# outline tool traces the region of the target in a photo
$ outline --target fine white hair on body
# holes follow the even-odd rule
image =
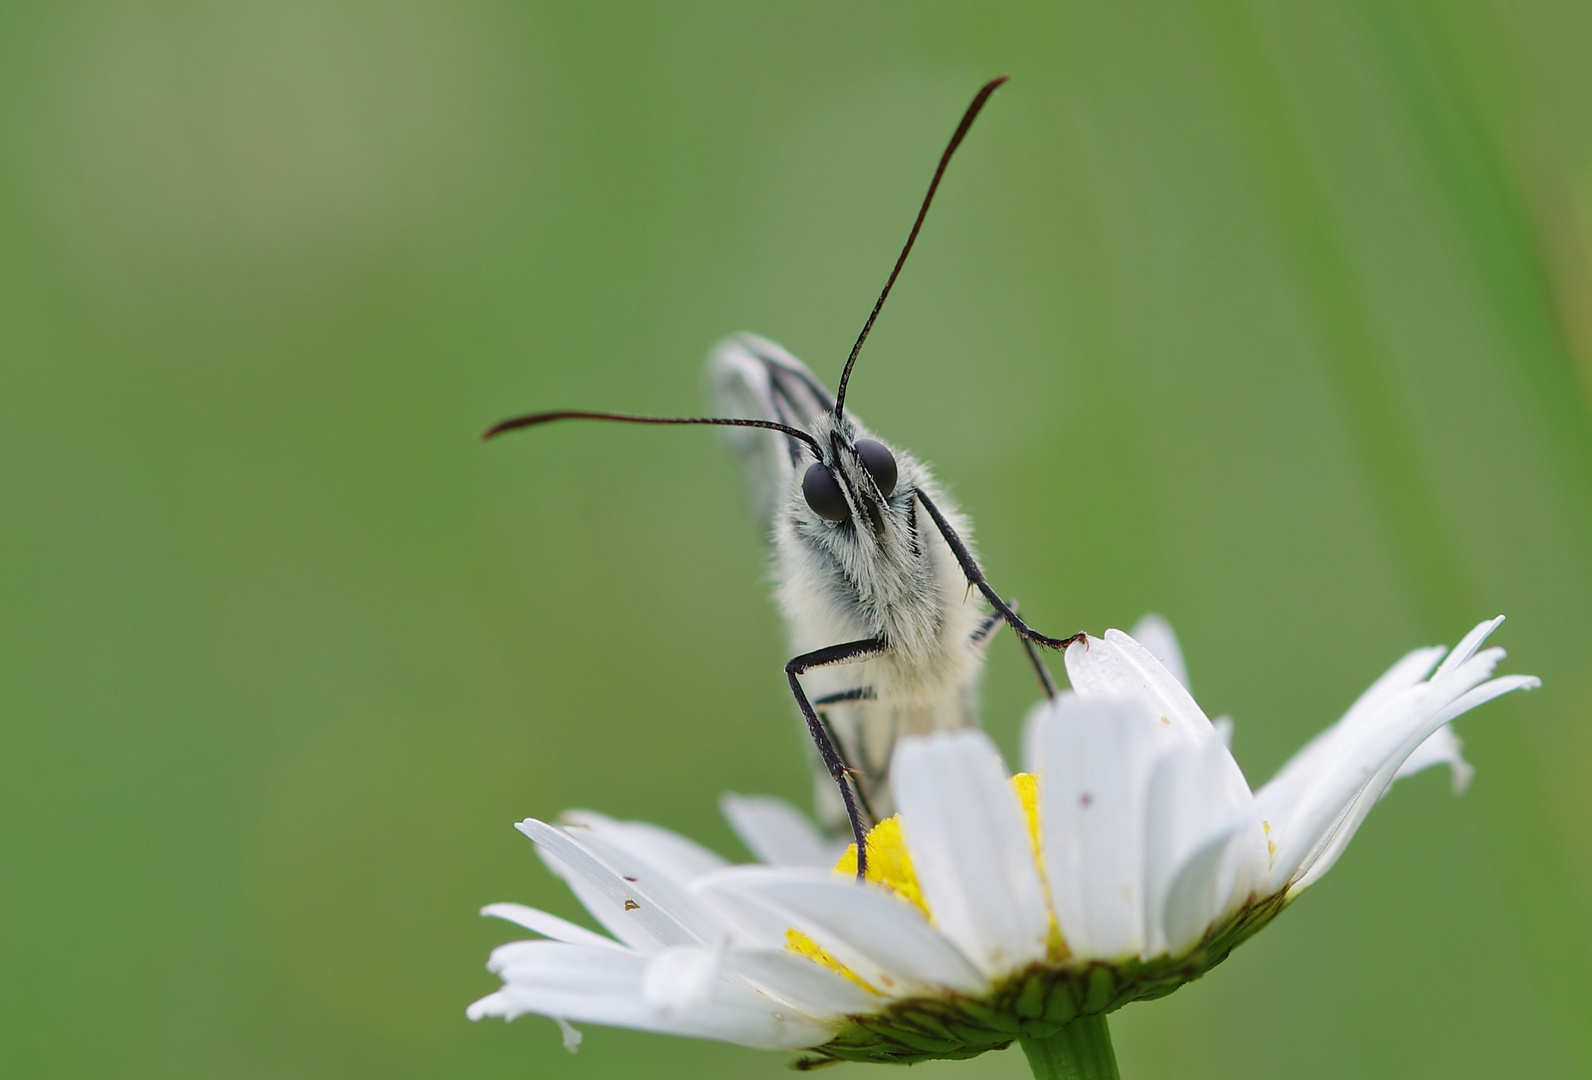
[[[794,356],[768,340],[744,333],[719,343],[709,355],[709,372],[717,408],[727,414],[780,422],[808,431],[825,451],[825,460],[847,491],[878,491],[855,455],[841,450],[867,438],[885,445],[895,459],[898,480],[872,525],[865,506],[855,504],[847,521],[825,521],[806,503],[801,477],[815,459],[813,449],[788,435],[752,429],[730,429],[726,434],[749,485],[754,511],[768,529],[775,594],[795,654],[869,638],[882,638],[890,649],[866,661],[813,669],[802,678],[812,700],[847,691],[868,691],[870,698],[819,707],[876,818],[892,813],[887,776],[892,749],[899,737],[977,725],[975,686],[989,635],[976,634],[985,621],[984,607],[951,549],[917,499],[920,490],[933,502],[971,553],[972,526],[922,461],[869,431],[851,411],[836,420],[832,395]],[[819,765],[815,783],[821,817],[837,829],[846,819],[832,781]]]

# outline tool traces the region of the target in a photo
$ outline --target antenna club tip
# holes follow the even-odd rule
[[[488,442],[506,432],[529,426],[540,421],[543,418],[537,416],[515,417],[493,424],[480,435],[481,442]]]

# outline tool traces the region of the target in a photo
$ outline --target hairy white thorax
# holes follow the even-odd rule
[[[816,457],[807,444],[777,432],[730,428],[728,437],[749,482],[755,511],[768,529],[776,600],[786,621],[793,656],[867,638],[881,638],[889,647],[882,655],[859,662],[814,668],[801,679],[855,776],[864,801],[876,819],[892,813],[887,772],[894,743],[902,736],[977,725],[975,689],[989,635],[985,606],[917,496],[925,492],[971,551],[971,525],[921,461],[869,431],[849,411],[837,422],[831,395],[798,360],[772,342],[745,333],[718,344],[708,358],[716,406],[726,415],[777,421],[809,432],[824,449],[825,462],[840,478],[854,510],[844,522],[825,521],[806,503],[801,479]],[[884,499],[850,447],[865,438],[887,446],[898,468],[895,489]],[[847,822],[837,791],[820,764],[814,783],[821,818],[839,831]],[[823,697],[846,692],[866,693],[867,699],[817,705]]]

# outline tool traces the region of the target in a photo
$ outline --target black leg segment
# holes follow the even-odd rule
[[[1004,619],[1000,613],[996,612],[985,617],[970,636],[970,642],[977,647],[985,645],[996,629],[1003,624]],[[1014,600],[1010,605],[1015,611],[1017,606]]]
[[[920,488],[915,493],[952,551],[970,584],[978,588],[1001,616],[1022,639],[1044,647],[1061,650],[1072,644],[1086,640],[1086,635],[1080,632],[1066,639],[1056,639],[1035,631],[1020,619],[1015,612],[989,585],[981,569],[957,534],[932,501]]]
[[[877,699],[877,695],[872,687],[859,687],[826,695],[813,700],[812,704],[819,708],[828,705],[861,701],[871,701]]]
[[[1057,686],[1039,654],[1037,646],[1031,641],[1025,637],[1019,637],[1020,642],[1039,681],[1048,699],[1054,699],[1060,694]]]
[[[862,880],[866,871],[866,832],[844,761],[801,686],[798,676],[813,668],[865,660],[885,652],[890,646],[881,638],[871,638],[831,646],[800,655],[789,661],[785,667],[791,689],[806,722],[824,765],[838,786],[857,845],[857,878]]]
[[[1019,636],[1019,641],[1044,692],[1048,699],[1054,699],[1060,692],[1038,653],[1036,646],[1026,638]],[[983,647],[996,629],[1004,623],[1004,616],[998,611],[986,617],[970,636],[970,642],[977,647]],[[1018,602],[1014,599],[1008,602],[1009,609],[1014,613],[1019,610]]]

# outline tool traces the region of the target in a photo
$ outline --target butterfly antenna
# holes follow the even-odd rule
[[[790,426],[771,421],[735,418],[681,418],[653,417],[601,412],[563,410],[519,416],[504,420],[487,429],[480,438],[486,441],[506,432],[566,419],[581,419],[667,425],[706,425],[760,428],[782,432],[809,445],[821,460],[822,456],[821,446],[809,433]]]
[[[861,349],[895,282],[913,246],[948,163],[992,93],[1009,78],[1003,75],[991,80],[980,89],[968,107],[942,155],[907,239],[887,280],[850,353],[839,382],[834,412],[837,419],[841,416],[850,375]]]

